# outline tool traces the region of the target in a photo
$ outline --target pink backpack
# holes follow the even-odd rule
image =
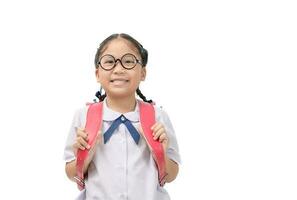
[[[160,186],[164,186],[165,182],[166,173],[165,168],[165,161],[164,152],[162,144],[158,141],[154,140],[153,137],[151,128],[155,122],[155,111],[153,105],[142,101],[137,101],[139,102],[140,116],[140,123],[144,133],[144,137],[148,145],[154,159],[158,172],[158,178]],[[97,142],[95,142],[99,129],[101,129],[102,122],[102,118],[103,102],[95,103],[90,104],[88,109],[87,116],[86,125],[85,129],[88,134],[88,143],[91,147]],[[77,176],[75,178],[79,189],[83,190],[85,185],[84,180],[83,168],[84,162],[88,155],[89,150],[85,149],[84,151],[79,149],[77,153],[77,164],[76,168],[77,172]]]

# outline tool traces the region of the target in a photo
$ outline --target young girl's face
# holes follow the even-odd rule
[[[135,67],[131,69],[126,69],[122,66],[120,62],[118,61],[113,69],[109,71],[104,70],[100,65],[96,70],[96,76],[97,80],[101,85],[105,91],[108,97],[130,97],[135,96],[135,92],[139,85],[141,80],[142,82],[145,78],[146,74],[146,68],[141,66],[138,62]],[[111,55],[116,59],[121,59],[123,55],[128,54],[126,53],[133,54],[141,63],[141,58],[135,46],[129,41],[122,38],[117,38],[109,42],[104,49],[99,59],[107,54]]]

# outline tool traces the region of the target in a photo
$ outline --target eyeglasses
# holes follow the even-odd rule
[[[138,63],[142,65],[142,63],[132,54],[128,53],[124,55],[119,59],[115,59],[112,55],[108,54],[102,56],[97,64],[101,66],[104,70],[109,71],[113,69],[116,65],[118,60],[121,63],[122,67],[128,70],[133,69],[137,64]]]

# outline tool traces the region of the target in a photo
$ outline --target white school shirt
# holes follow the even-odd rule
[[[85,180],[85,190],[82,191],[77,199],[82,200],[140,200],[170,200],[169,195],[164,187],[159,187],[158,176],[158,172],[151,153],[145,140],[142,136],[137,146],[125,125],[122,123],[114,132],[105,145],[102,138],[101,143],[97,145],[96,153],[89,166],[87,178]],[[169,139],[169,145],[166,153],[169,158],[179,164],[180,162],[180,157],[176,138],[173,127],[166,112],[155,106],[156,121],[161,122],[164,126]],[[74,144],[76,136],[76,128],[81,127],[85,127],[87,110],[89,108],[86,106],[75,113],[66,143],[64,151],[64,161],[69,162],[75,159],[72,146]],[[106,131],[114,120],[119,117],[122,113],[114,111],[107,107],[105,99],[103,102],[102,133]],[[140,124],[139,119],[139,107],[137,102],[135,110],[124,114],[125,117],[131,121],[135,128],[138,128]]]

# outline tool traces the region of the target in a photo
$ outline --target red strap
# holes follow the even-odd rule
[[[145,138],[150,149],[157,167],[158,171],[159,181],[159,183],[162,187],[165,183],[165,178],[167,174],[165,168],[165,156],[163,146],[160,142],[153,139],[153,132],[151,128],[155,123],[156,122],[155,117],[155,111],[153,105],[140,101],[139,100],[140,116],[140,121],[144,134]]]
[[[101,102],[97,103],[89,104],[87,115],[85,130],[88,135],[88,144],[92,147],[95,143],[95,141],[97,137],[98,130],[101,129],[102,119],[102,112],[103,104],[104,103]],[[80,190],[84,189],[84,175],[83,170],[84,162],[86,159],[88,155],[89,150],[85,149],[86,150],[82,150],[78,149],[77,154],[77,163],[76,165],[77,175],[75,178],[77,183]]]
[[[144,133],[145,139],[150,149],[158,170],[159,183],[162,187],[165,183],[166,172],[165,169],[165,163],[164,150],[162,144],[158,141],[154,140],[153,137],[151,128],[155,123],[155,111],[153,105],[140,101],[139,100],[140,116],[140,122]],[[88,134],[88,144],[92,147],[94,144],[98,131],[101,127],[102,121],[103,105],[102,101],[98,103],[94,103],[89,105],[87,116],[86,125],[85,129]],[[77,164],[76,168],[77,172],[77,176],[75,178],[77,183],[80,190],[84,189],[84,177],[83,170],[84,162],[88,155],[88,149],[84,150],[78,150],[77,155]]]

